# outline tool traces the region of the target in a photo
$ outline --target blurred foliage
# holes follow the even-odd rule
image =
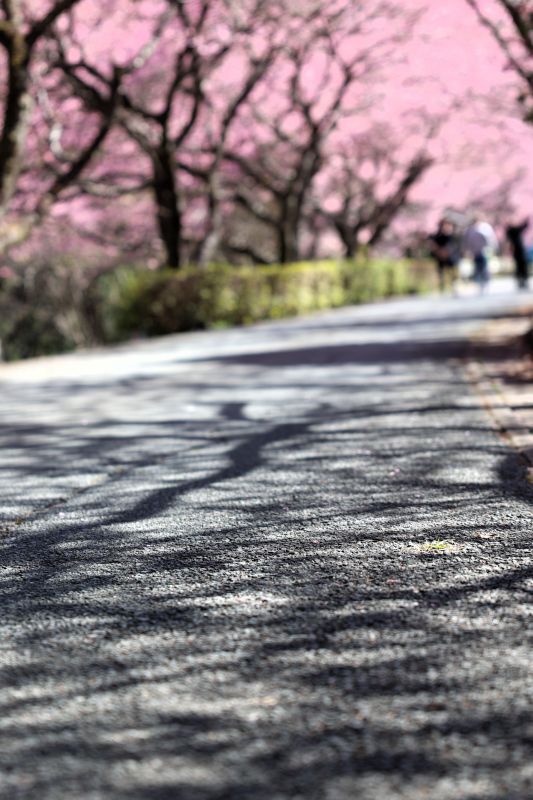
[[[435,287],[434,267],[426,262],[376,260],[302,262],[290,265],[242,266],[213,265],[204,269],[190,268],[177,272],[168,270],[154,271],[121,268],[103,277],[99,282],[100,308],[104,338],[108,341],[119,341],[134,335],[151,336],[196,329],[246,324],[261,320],[274,319],[345,305],[360,303],[398,295],[427,291]]]
[[[318,261],[279,266],[241,266],[215,265],[205,268],[192,267],[178,271],[166,270],[155,271],[137,266],[120,267],[109,271],[62,262],[33,264],[20,267],[8,277],[0,277],[0,336],[3,360],[12,360],[63,352],[100,343],[121,341],[136,336],[153,336],[182,331],[247,324],[260,320],[273,319],[398,295],[427,291],[435,286],[433,266],[425,261],[360,260],[353,261]]]
[[[70,259],[62,258],[51,262],[45,259],[5,269],[0,277],[0,338],[2,358],[7,361],[70,351],[80,347],[93,345],[102,340],[95,298],[92,291],[92,285],[100,271],[88,266],[81,268]]]

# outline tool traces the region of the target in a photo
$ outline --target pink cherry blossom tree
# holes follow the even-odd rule
[[[113,77],[107,102],[109,111],[105,119],[85,120],[83,132],[74,148],[62,149],[54,135],[58,127],[53,122],[49,126],[51,104],[47,102],[47,92],[57,80],[47,57],[48,37],[64,23],[77,7],[83,5],[83,0],[38,0],[30,5],[22,0],[3,0],[0,4],[0,43],[3,59],[0,68],[5,76],[5,91],[2,97],[2,120],[0,132],[0,244],[3,248],[26,238],[34,227],[64,190],[78,179],[98,152],[111,130],[113,113],[119,84],[118,71]],[[70,98],[64,96],[60,99],[68,105]]]
[[[433,153],[426,134],[413,136],[393,109],[383,112],[381,88],[414,34],[420,2],[393,0],[177,0],[64,0],[0,0],[0,42],[9,91],[0,97],[4,112],[0,144],[0,195],[4,216],[25,236],[33,232],[27,251],[47,241],[51,249],[80,249],[79,242],[91,242],[109,259],[122,257],[172,266],[218,260],[288,261],[340,249],[352,256],[362,242],[377,245],[430,167]],[[17,42],[24,43],[23,78],[17,71]],[[515,37],[513,53],[518,52],[519,39]]]
[[[265,0],[252,0],[237,7],[229,1],[211,2],[204,0],[188,3],[165,0],[149,7],[151,34],[120,68],[120,89],[117,93],[116,126],[134,143],[149,165],[149,174],[136,185],[138,190],[149,188],[153,197],[159,235],[163,246],[165,262],[170,267],[178,268],[190,248],[186,228],[186,206],[194,206],[194,196],[200,194],[194,172],[201,163],[201,157],[192,170],[178,169],[178,157],[192,141],[198,142],[208,138],[217,143],[212,160],[204,146],[204,160],[212,161],[203,192],[208,197],[209,217],[205,219],[203,237],[209,250],[210,234],[216,229],[217,203],[216,175],[220,166],[223,145],[240,108],[274,61],[276,53],[264,24],[268,20],[272,31],[273,16],[264,12]],[[113,90],[114,73],[109,67],[109,53],[101,53],[80,41],[79,26],[73,25],[67,37],[56,38],[57,63],[71,89],[83,102],[87,111],[109,119],[112,114],[108,99]],[[89,191],[104,193],[111,176],[102,172],[98,182],[92,181]],[[221,77],[236,65],[239,71],[239,79],[226,91],[227,78]],[[121,194],[121,182],[113,182],[113,191],[117,195]],[[132,193],[131,182],[125,182],[124,192]],[[120,9],[125,3],[118,2],[114,5]]]
[[[339,148],[333,157],[334,168],[329,172],[325,185],[316,194],[314,201],[314,230],[323,231],[328,228],[335,230],[342,244],[346,258],[354,257],[362,243],[371,247],[378,244],[399,213],[406,208],[411,190],[432,165],[433,160],[427,148],[421,145],[408,155],[398,156],[398,142],[391,131],[372,128],[362,134],[354,135]]]
[[[21,158],[27,127],[27,119],[31,110],[32,100],[30,86],[32,62],[41,40],[60,17],[75,6],[81,0],[56,0],[39,17],[31,18],[25,11],[25,5],[19,0],[2,0],[0,7],[3,16],[0,22],[0,44],[3,50],[4,64],[7,80],[7,90],[3,99],[3,109],[2,128],[0,134],[0,210],[4,210],[13,195],[21,168]]]
[[[508,67],[514,71],[521,81],[523,88],[519,98],[524,108],[525,119],[533,123],[533,3],[529,0],[492,0],[481,2],[477,0],[466,0],[478,17],[481,23],[487,28],[498,43],[506,58]]]
[[[314,251],[312,242],[323,221],[346,234],[343,242],[348,254],[354,253],[355,238],[347,233],[348,222],[336,226],[322,206],[326,195],[337,192],[340,187],[338,168],[354,127],[361,128],[362,119],[366,137],[381,134],[377,128],[370,130],[366,121],[372,114],[376,81],[393,59],[394,49],[408,36],[417,15],[405,12],[398,4],[385,2],[339,4],[326,3],[307,6],[305,15],[286,15],[289,34],[274,72],[270,72],[244,110],[241,126],[227,143],[224,156],[225,168],[223,181],[227,212],[223,248],[226,254],[242,254],[258,261],[294,261]],[[418,180],[429,165],[429,160],[421,155],[409,158],[405,180],[374,207],[375,241],[406,201],[409,188]],[[357,180],[358,158],[354,157],[351,164],[349,193]],[[384,19],[396,23],[383,34]],[[354,192],[350,205],[357,201]]]

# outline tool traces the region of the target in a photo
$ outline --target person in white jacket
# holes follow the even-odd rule
[[[474,263],[474,280],[478,285],[483,292],[489,280],[489,258],[498,249],[498,241],[493,227],[484,219],[480,216],[476,216],[465,232],[463,243],[463,250],[470,254]]]

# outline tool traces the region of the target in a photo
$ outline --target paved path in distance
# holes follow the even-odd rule
[[[479,800],[525,800],[533,797],[530,754],[531,678],[527,612],[532,590],[530,556],[532,491],[519,458],[498,437],[465,376],[462,361],[468,336],[502,310],[532,301],[499,282],[486,297],[405,299],[236,330],[192,334],[0,368],[1,512],[0,565],[0,784],[8,800]]]

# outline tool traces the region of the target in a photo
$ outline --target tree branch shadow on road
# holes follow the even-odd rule
[[[139,430],[137,419],[114,419],[86,427],[70,423],[21,425],[25,460],[15,457],[9,468],[22,482],[27,478],[60,479],[75,462],[99,480],[14,527],[2,546],[4,623],[17,648],[17,663],[0,674],[5,688],[2,712],[9,764],[8,780],[18,781],[18,797],[59,797],[78,787],[115,797],[208,799],[294,797],[349,797],[411,786],[413,798],[418,786],[488,775],[497,793],[509,780],[509,751],[513,752],[513,770],[527,762],[519,629],[510,635],[518,649],[504,656],[492,622],[495,616],[513,630],[527,596],[528,502],[531,496],[514,457],[496,440],[478,409],[458,406],[449,386],[460,378],[446,360],[461,354],[443,342],[416,348],[402,341],[377,360],[374,346],[328,347],[226,357],[227,382],[184,386],[168,377],[128,381],[124,394],[157,405],[161,418]],[[269,371],[293,369],[292,395],[268,397],[276,383]],[[177,416],[175,399],[190,395],[205,417]],[[496,465],[490,482],[479,484],[475,477],[488,454]],[[405,400],[383,390],[390,371],[406,391]],[[451,551],[436,554],[423,548],[433,540],[451,540]],[[63,386],[41,387],[49,405],[59,402]],[[268,395],[261,408],[249,416],[250,393]],[[409,361],[418,365],[410,386],[401,372]],[[327,371],[312,378],[297,369],[305,364]],[[372,365],[372,372],[359,377],[349,366]],[[92,386],[91,403],[109,388]],[[371,403],[372,392],[381,392],[379,406]],[[73,395],[88,389],[71,383]],[[525,512],[521,521],[511,500]],[[17,430],[8,442],[16,450]]]

